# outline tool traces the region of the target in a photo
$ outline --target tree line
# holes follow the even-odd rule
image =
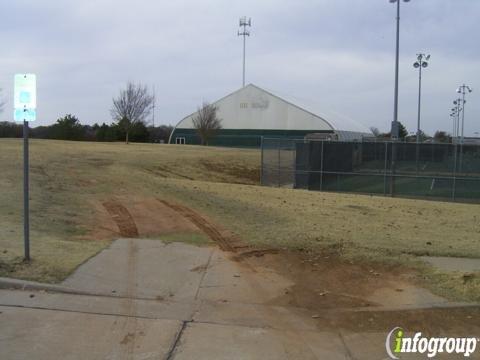
[[[444,131],[439,130],[435,132],[433,136],[431,136],[420,130],[419,138],[421,142],[452,143],[452,136],[448,133]],[[416,134],[409,133],[406,127],[399,121],[399,140],[407,142],[416,142]],[[380,132],[378,128],[374,127],[371,127],[370,130],[375,138],[386,141],[391,140],[391,132],[384,133]]]
[[[154,127],[148,125],[148,119],[154,107],[155,99],[145,85],[128,82],[125,89],[122,89],[117,97],[113,98],[113,105],[110,111],[113,121],[110,125],[105,123],[90,125],[82,125],[76,116],[68,114],[58,119],[52,126],[39,126],[31,129],[29,135],[33,138],[86,141],[124,141],[127,145],[129,141],[138,142],[168,142],[170,135],[173,130],[173,126],[165,125]],[[209,141],[221,127],[221,119],[216,118],[217,107],[205,102],[199,109],[198,115],[192,120],[203,145],[207,145]],[[0,138],[18,138],[23,136],[23,125],[12,122],[0,122]],[[0,113],[5,104],[0,97]]]
[[[124,141],[126,137],[126,132],[124,128],[121,124],[114,122],[110,124],[103,123],[101,124],[96,123],[93,125],[82,125],[77,117],[68,114],[60,118],[53,124],[48,126],[40,126],[30,129],[29,134],[32,138],[82,141],[104,141],[108,142],[119,141]],[[140,122],[129,127],[129,137],[130,141],[139,142],[162,142],[167,143],[173,126],[163,125],[155,127],[146,125],[145,123]],[[18,123],[10,122],[0,122],[0,138],[19,138],[23,137],[23,125]]]
[[[157,142],[167,143],[174,127],[167,125],[162,125],[157,127],[149,126],[146,120],[153,108],[154,97],[149,94],[146,86],[139,84],[128,83],[126,89],[121,91],[118,97],[113,99],[113,106],[111,110],[111,114],[114,121],[109,124],[105,123],[90,125],[82,125],[76,116],[68,114],[60,118],[52,125],[35,127],[30,130],[30,136],[33,138],[67,140],[84,141],[112,141]],[[23,125],[13,122],[0,122],[0,138],[18,138],[23,137]],[[4,108],[5,102],[0,96],[0,113]]]

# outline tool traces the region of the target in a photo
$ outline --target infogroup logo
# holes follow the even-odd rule
[[[422,332],[416,332],[413,337],[406,337],[403,329],[399,327],[396,327],[391,330],[387,336],[385,345],[387,353],[391,359],[397,360],[400,359],[401,354],[412,353],[427,354],[428,358],[433,358],[439,354],[457,354],[464,357],[470,357],[475,351],[478,343],[480,339],[472,337],[473,338],[463,338],[431,337],[432,338],[422,337]]]

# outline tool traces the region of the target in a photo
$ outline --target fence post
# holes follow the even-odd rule
[[[386,196],[387,190],[387,170],[388,152],[388,142],[384,142],[385,151],[384,154],[384,196]]]
[[[395,197],[395,182],[396,166],[397,148],[397,144],[396,140],[392,140],[391,144],[392,146],[391,170],[390,190],[390,193],[391,197]]]
[[[264,138],[265,137],[261,136],[261,142],[260,146],[261,152],[261,160],[260,177],[260,185],[263,186],[264,184],[263,178],[264,170]]]
[[[277,175],[278,183],[278,187],[280,187],[280,178],[281,174],[280,165],[280,153],[281,139],[278,139],[278,147],[277,145],[278,153],[278,164],[277,169],[278,177]]]
[[[419,173],[419,161],[420,145],[418,141],[417,140],[416,147],[416,174],[418,177]]]
[[[324,140],[322,140],[321,144],[321,160],[320,177],[320,191],[324,190],[323,189],[323,168],[324,150]]]
[[[296,163],[297,163],[296,156],[296,140],[290,139],[289,140],[289,153],[291,157],[290,169],[291,179],[293,189],[297,188],[296,187],[297,174]]]
[[[310,141],[304,138],[303,142],[304,144],[304,151],[306,151],[306,155],[307,159],[306,161],[306,165],[304,168],[304,170],[306,174],[306,186],[307,190],[312,190],[311,187],[311,158],[311,154]]]
[[[452,195],[452,199],[453,203],[455,201],[456,191],[456,180],[457,162],[457,145],[455,142],[454,149],[454,161],[453,178]]]

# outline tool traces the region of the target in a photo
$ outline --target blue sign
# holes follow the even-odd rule
[[[28,122],[37,120],[36,119],[36,110],[34,109],[28,109],[24,108],[26,109],[15,109],[14,112],[14,120],[20,122],[26,121]]]
[[[21,122],[26,121],[28,122],[36,120],[36,74],[16,74],[14,78],[14,120]]]
[[[25,104],[27,104],[31,102],[31,93],[27,91],[20,91],[19,95],[20,99],[20,103]]]

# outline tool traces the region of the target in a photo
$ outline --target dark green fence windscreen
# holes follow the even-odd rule
[[[213,146],[236,147],[260,148],[262,138],[280,138],[293,140],[298,139],[302,139],[308,134],[313,132],[330,134],[332,131],[298,130],[284,130],[252,129],[219,129],[209,140],[209,145]],[[201,144],[201,140],[196,129],[175,129],[172,134],[170,141],[172,144],[181,143],[179,144],[197,145]]]
[[[262,142],[262,184],[268,186],[276,186],[325,191],[350,192],[390,196],[426,198],[451,201],[480,202],[480,146],[474,145],[422,143],[380,142],[356,142],[314,141],[264,138]]]

